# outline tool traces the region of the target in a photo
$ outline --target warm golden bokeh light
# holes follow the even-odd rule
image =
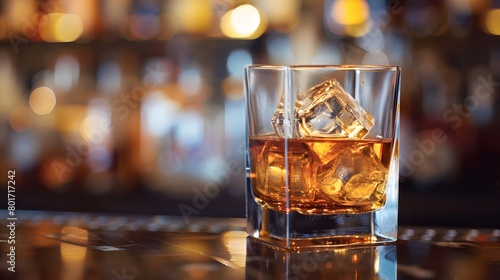
[[[213,15],[212,0],[176,0],[171,2],[171,6],[170,8],[172,12],[178,25],[179,31],[185,33],[192,33],[196,34],[205,32],[209,28],[212,21]]]
[[[484,25],[485,31],[493,35],[500,35],[500,9],[489,10],[485,15],[484,20]]]
[[[96,28],[100,20],[101,16],[98,10],[100,6],[102,1],[98,0],[72,0],[64,3],[63,7],[65,13],[73,14],[77,16],[81,21],[83,27],[83,31],[79,39],[92,39],[96,34]],[[123,6],[123,0],[122,3]]]
[[[178,31],[179,27],[178,28],[178,24],[175,20],[175,17],[169,14],[163,14],[161,15],[160,16],[160,24],[161,26],[160,31],[156,36],[157,39],[162,40],[167,40],[172,38]]]
[[[331,13],[332,19],[336,22],[340,24],[347,25],[354,25],[362,23],[367,21],[369,17],[370,10],[368,4],[363,0],[336,0],[333,5]]]
[[[21,34],[26,31],[27,27],[33,26],[30,20],[36,12],[39,7],[40,2],[36,1],[28,1],[18,0],[16,1],[2,1],[1,6],[2,13],[4,17],[6,25],[8,26],[9,31],[17,34]]]
[[[237,35],[233,28],[232,29],[231,20],[231,15],[233,11],[234,10],[231,10],[227,12],[221,17],[220,24],[220,26],[221,30],[225,36],[233,38],[237,37]]]
[[[55,36],[57,41],[62,42],[71,42],[76,40],[80,37],[83,32],[83,24],[81,20],[77,15],[73,14],[66,14],[61,17],[58,21],[54,31]]]
[[[331,4],[329,13],[329,17],[327,21],[328,28],[334,33],[340,35],[348,35],[354,37],[361,37],[367,34],[371,28],[370,13],[370,8],[368,4],[365,0],[337,0]]]
[[[50,88],[42,86],[33,90],[30,96],[29,101],[30,106],[33,112],[39,115],[45,115],[51,113],[54,108],[56,104],[56,98],[54,92]]]
[[[15,131],[20,132],[25,131],[32,127],[33,123],[33,117],[32,112],[28,106],[22,105],[12,109],[9,116],[9,122],[11,126]]]
[[[225,13],[221,18],[220,27],[224,35],[231,38],[247,38],[247,39],[259,37],[265,30],[267,26],[267,20],[263,14],[259,10],[253,6],[248,4],[238,6],[238,7]]]
[[[96,123],[98,123],[98,121],[97,116],[87,116],[82,122],[80,125],[80,133],[83,139],[84,139],[87,141],[91,142],[91,132],[94,128]]]
[[[260,24],[260,15],[258,10],[254,7],[248,4],[247,4],[236,7],[231,15],[230,21],[232,26],[236,33],[243,37],[247,37],[253,34],[257,29]]]
[[[269,26],[273,29],[275,29],[281,32],[289,32],[300,24],[301,20],[301,8],[302,4],[300,0],[275,0],[271,1],[267,0],[257,0],[253,3],[260,9],[268,16]]]
[[[100,144],[104,143],[108,135],[110,127],[110,122],[104,117],[96,115],[91,115],[82,120],[80,127],[80,133],[83,139],[94,144]]]
[[[44,15],[41,19],[42,24],[41,24],[39,29],[41,38],[47,42],[71,42],[75,41],[82,35],[84,27],[81,18],[77,15],[73,14],[55,13]]]
[[[70,137],[72,140],[77,141],[81,140],[80,126],[82,122],[88,114],[88,110],[87,106],[78,104],[66,104],[63,106],[59,106],[54,109],[54,111],[56,122],[56,128],[67,137]]]

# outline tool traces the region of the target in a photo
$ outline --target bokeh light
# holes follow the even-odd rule
[[[334,33],[340,35],[348,35],[354,37],[361,37],[368,33],[371,27],[370,14],[370,8],[368,4],[365,0],[334,0],[328,4],[325,16],[326,24],[329,30]]]
[[[80,133],[83,139],[94,144],[103,144],[105,140],[108,136],[108,132],[109,126],[110,121],[106,118],[102,116],[98,115],[88,115],[82,122],[80,126]],[[106,126],[102,129],[101,126]]]
[[[368,4],[363,0],[337,0],[333,3],[332,10],[332,19],[336,22],[343,25],[353,25],[360,24],[367,21],[369,17],[370,10]]]
[[[272,33],[267,36],[266,43],[266,48],[270,55],[270,62],[277,64],[285,64],[289,61],[293,61],[294,55],[293,56],[292,46],[289,38],[285,34],[277,33]]]
[[[183,129],[176,129],[175,133],[175,137],[179,144],[188,150],[191,149],[195,149],[201,146],[203,143],[205,124],[203,117],[197,111],[193,110],[185,110],[185,111],[178,113],[177,127]]]
[[[252,64],[252,58],[250,53],[246,50],[242,49],[238,49],[231,52],[228,57],[226,63],[228,71],[230,75],[243,78],[244,74],[244,66]]]
[[[73,141],[77,141],[81,140],[80,126],[85,117],[87,117],[89,112],[87,106],[79,104],[66,104],[63,106],[59,106],[54,109],[54,111],[56,122],[56,128],[63,133],[64,137],[67,137]]]
[[[177,33],[179,28],[178,24],[175,19],[175,17],[170,14],[164,13],[166,14],[162,14],[159,16],[160,24],[160,30],[156,37],[157,39],[162,40],[166,40],[170,39]]]
[[[79,61],[75,57],[68,55],[64,55],[59,57],[56,62],[54,67],[54,71],[53,78],[56,89],[60,89],[64,91],[68,91],[77,85],[80,75],[80,66]]]
[[[142,105],[142,116],[141,116],[144,127],[150,134],[157,137],[161,137],[167,135],[172,129],[177,119],[177,115],[179,110],[179,105],[172,101],[165,98],[161,92],[151,92],[145,99]]]
[[[253,6],[248,4],[243,5],[239,6],[234,9],[227,12],[221,17],[220,27],[222,31],[227,37],[234,38],[247,38],[247,39],[260,37],[264,31],[267,26],[267,21],[264,15],[258,9]]]
[[[113,162],[113,157],[110,150],[108,148],[101,146],[95,146],[91,151],[87,159],[87,163],[90,169],[94,172],[98,172],[98,173],[106,171],[112,166]],[[99,188],[96,186],[96,189],[93,189],[97,192]],[[106,185],[103,179],[102,185]],[[99,185],[101,184],[93,184],[95,185]],[[107,187],[103,189],[108,189]],[[98,181],[100,180],[95,180]]]
[[[251,53],[244,49],[236,49],[231,52],[228,56],[226,63],[227,69],[230,75],[222,81],[222,89],[224,94],[229,98],[233,100],[239,100],[243,98],[243,88],[244,66],[252,64],[252,58]]]
[[[383,32],[379,28],[375,27],[370,29],[370,33],[362,37],[357,38],[357,41],[358,45],[366,51],[373,51],[377,50],[380,51],[384,49],[385,45],[385,40]]]
[[[39,87],[32,91],[29,101],[30,106],[33,112],[39,115],[45,115],[51,113],[54,108],[56,104],[56,97],[53,91],[47,87],[43,86]]]
[[[20,34],[26,31],[27,27],[30,23],[29,21],[39,8],[40,2],[36,1],[2,1],[1,6],[2,14],[4,18],[9,31],[14,32],[12,33]]]
[[[11,111],[9,117],[9,122],[11,126],[15,131],[20,132],[25,131],[31,128],[33,124],[33,117],[32,112],[28,106],[23,105],[15,107]]]
[[[122,71],[119,64],[115,61],[107,61],[102,63],[98,67],[96,77],[98,90],[103,92],[107,94],[114,94],[118,92],[121,88],[122,82]]]
[[[76,14],[81,21],[83,27],[83,31],[81,35],[78,40],[87,42],[95,38],[98,25],[100,25],[103,15],[98,12],[99,9],[103,2],[99,0],[75,0],[71,1],[63,2],[59,0],[62,5],[62,10],[67,13]],[[124,5],[123,0],[119,4]]]
[[[8,145],[9,151],[8,150],[10,160],[14,166],[16,166],[20,171],[24,171],[33,170],[39,161],[39,157],[41,152],[41,146],[36,136],[36,134],[33,130],[29,130],[21,133],[16,133],[12,134],[10,141]]]
[[[230,20],[233,27],[236,33],[244,37],[247,37],[253,34],[257,29],[260,23],[260,15],[257,9],[249,4],[245,4],[235,8],[231,15],[231,19]]]
[[[175,20],[178,24],[179,32],[186,33],[191,33],[196,34],[205,32],[209,28],[212,21],[213,16],[212,1],[208,0],[176,0],[171,2],[170,10],[172,11],[172,15],[175,15]]]
[[[187,67],[180,72],[178,78],[178,82],[181,86],[185,94],[190,95],[195,95],[199,93],[202,86],[203,82],[200,69],[199,68],[195,66],[190,66],[192,67]]]
[[[41,19],[40,29],[39,29],[41,38],[47,42],[71,42],[75,41],[82,35],[84,26],[81,18],[77,15],[73,14],[55,13],[44,15]]]
[[[267,0],[255,0],[255,5],[264,11],[267,16],[268,14],[269,26],[273,29],[282,32],[288,32],[300,25],[301,21],[301,4],[302,4],[300,0],[275,0],[271,1]]]
[[[80,128],[80,134],[83,139],[91,143],[95,146],[107,146],[110,141],[111,134],[114,128],[114,124],[112,122],[111,112],[111,108],[107,100],[103,98],[96,98],[89,101],[88,106],[87,116],[81,121]]]
[[[71,42],[77,40],[81,35],[83,31],[83,24],[81,20],[77,15],[71,14],[68,14],[61,16],[57,22],[54,32],[56,40],[63,42]]]
[[[500,9],[489,10],[485,15],[484,20],[484,25],[485,31],[493,35],[500,35]]]

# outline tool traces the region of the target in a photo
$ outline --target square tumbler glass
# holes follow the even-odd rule
[[[245,90],[247,125],[247,178],[246,195],[247,231],[249,236],[271,244],[295,250],[317,247],[376,244],[396,241],[397,235],[399,151],[399,118],[400,68],[396,66],[336,65],[250,65],[245,68]]]

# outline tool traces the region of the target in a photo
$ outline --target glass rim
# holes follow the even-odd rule
[[[339,70],[355,70],[378,71],[384,70],[387,71],[400,71],[401,66],[395,65],[367,65],[345,64],[323,64],[325,65],[317,64],[313,64],[309,65],[305,64],[293,64],[289,65],[281,64],[251,64],[245,66],[245,69],[250,70],[282,70],[286,69],[295,70],[307,70],[305,69],[314,70],[326,69]]]

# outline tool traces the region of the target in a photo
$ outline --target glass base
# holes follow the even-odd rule
[[[293,212],[286,213],[271,209],[258,203],[252,195],[250,184],[247,184],[247,231],[249,235],[271,245],[293,250],[301,250],[309,248],[332,247],[359,245],[383,244],[397,241],[397,199],[389,201],[395,201],[395,204],[388,203],[380,210],[369,213],[359,214],[310,215]],[[395,186],[389,186],[390,191]]]
[[[262,208],[254,212],[254,219],[248,219],[247,230],[250,236],[258,239],[269,244],[293,250],[299,250],[307,248],[347,246],[356,245],[381,244],[388,243],[396,241],[395,233],[388,236],[377,234],[375,227],[374,213],[355,215],[341,215],[319,216],[303,215],[295,212],[287,213],[283,213],[266,208]]]

